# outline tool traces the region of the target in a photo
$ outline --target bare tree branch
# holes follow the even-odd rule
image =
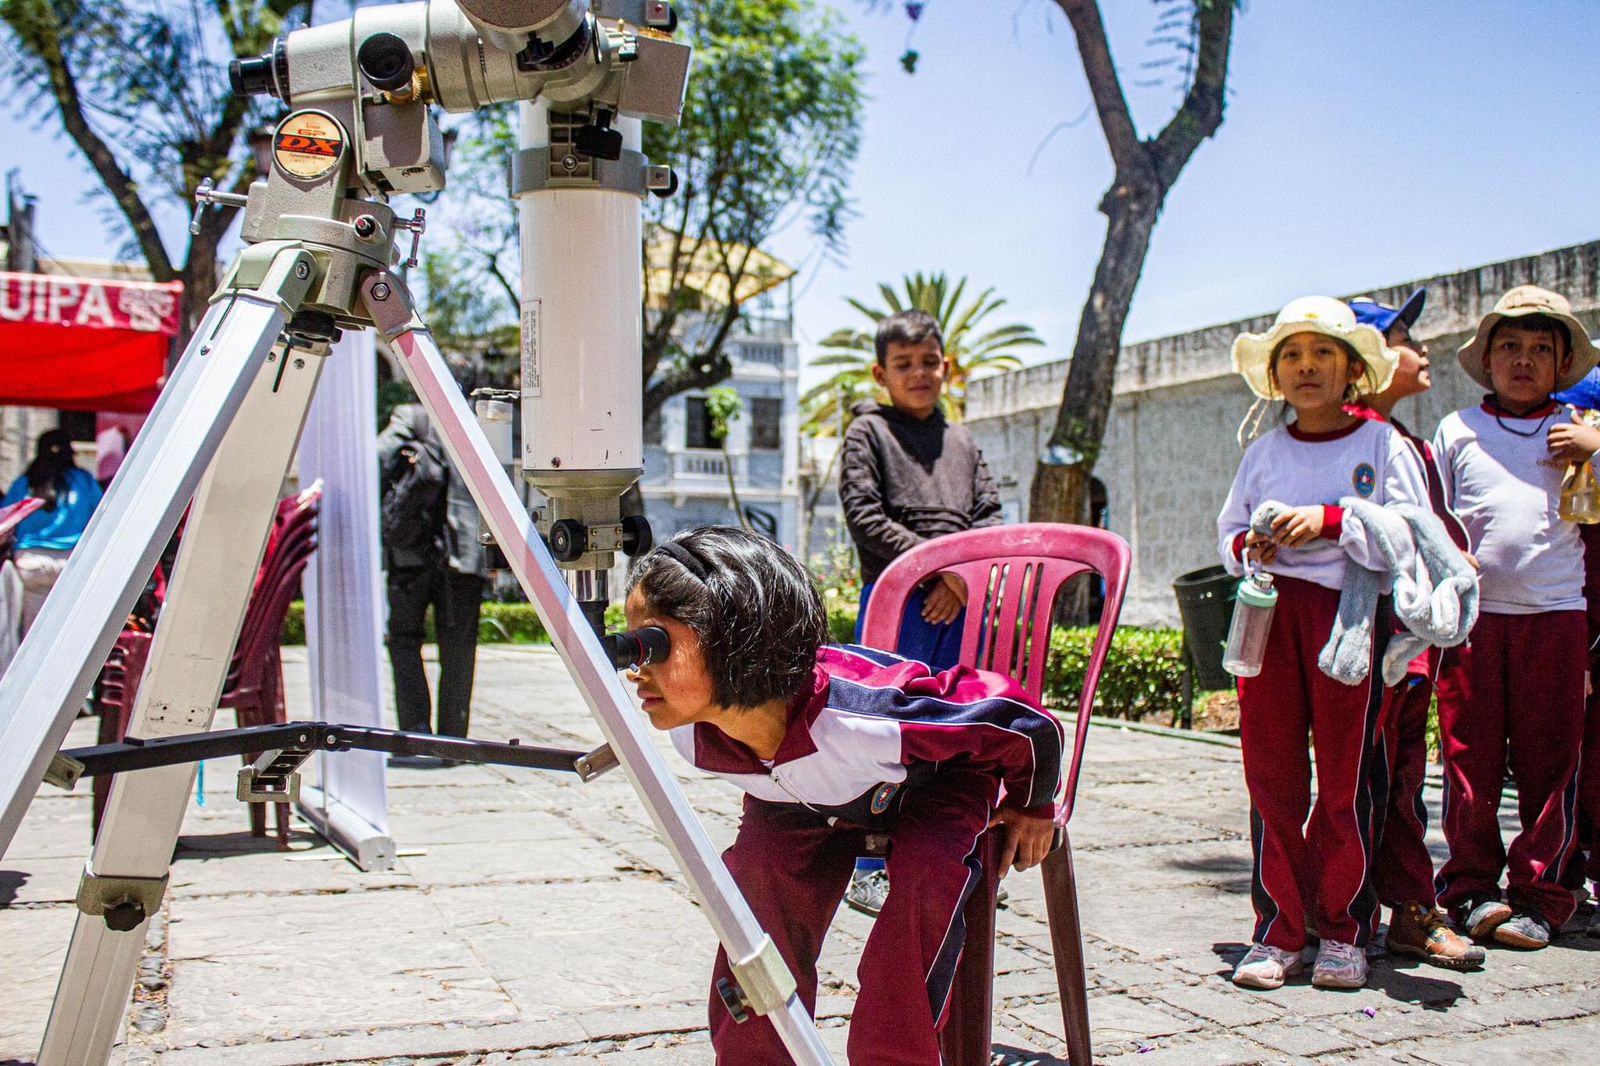
[[[1076,34],[1081,59],[1110,154],[1119,170],[1142,166],[1143,146],[1137,134],[1110,50],[1097,0],[1056,0]]]

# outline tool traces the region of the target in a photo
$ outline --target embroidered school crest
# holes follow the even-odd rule
[[[871,814],[880,815],[888,810],[895,795],[901,787],[899,783],[884,783],[879,786],[873,795],[870,805]]]
[[[1376,480],[1376,474],[1374,469],[1370,464],[1362,463],[1355,468],[1352,477],[1352,484],[1355,491],[1360,497],[1369,498],[1374,492]]]

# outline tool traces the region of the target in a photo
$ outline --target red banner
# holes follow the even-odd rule
[[[182,283],[163,284],[78,277],[0,272],[0,403],[71,410],[143,413],[150,409],[164,381],[170,338],[180,331]]]
[[[85,328],[127,330],[173,336],[179,332],[181,282],[164,284],[64,276],[0,272],[0,321]]]

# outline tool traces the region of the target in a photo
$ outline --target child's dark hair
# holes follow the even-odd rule
[[[713,699],[721,706],[751,708],[776,700],[790,700],[813,678],[817,650],[828,638],[826,614],[816,586],[803,568],[776,543],[753,532],[731,527],[706,527],[681,533],[637,559],[628,578],[628,594],[638,588],[653,611],[686,624],[700,639],[713,685]]]
[[[938,321],[928,312],[913,308],[890,315],[880,321],[875,338],[876,362],[881,366],[886,365],[889,344],[896,343],[915,345],[920,344],[931,338],[943,351],[943,342]]]
[[[1557,359],[1572,352],[1572,340],[1568,325],[1553,316],[1539,313],[1529,315],[1512,317],[1504,317],[1495,323],[1485,343],[1485,351],[1491,350],[1496,336],[1501,330],[1511,330],[1519,332],[1548,332],[1559,338]]]

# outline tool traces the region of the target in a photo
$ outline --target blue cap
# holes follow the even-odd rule
[[[1404,322],[1408,329],[1414,326],[1423,309],[1426,296],[1426,289],[1417,289],[1400,308],[1394,308],[1377,302],[1374,298],[1365,296],[1350,300],[1349,304],[1359,323],[1372,326],[1385,334],[1397,320]]]
[[[1560,403],[1569,404],[1579,409],[1588,410],[1600,409],[1600,368],[1591,371],[1573,387],[1555,394],[1552,398]]]

